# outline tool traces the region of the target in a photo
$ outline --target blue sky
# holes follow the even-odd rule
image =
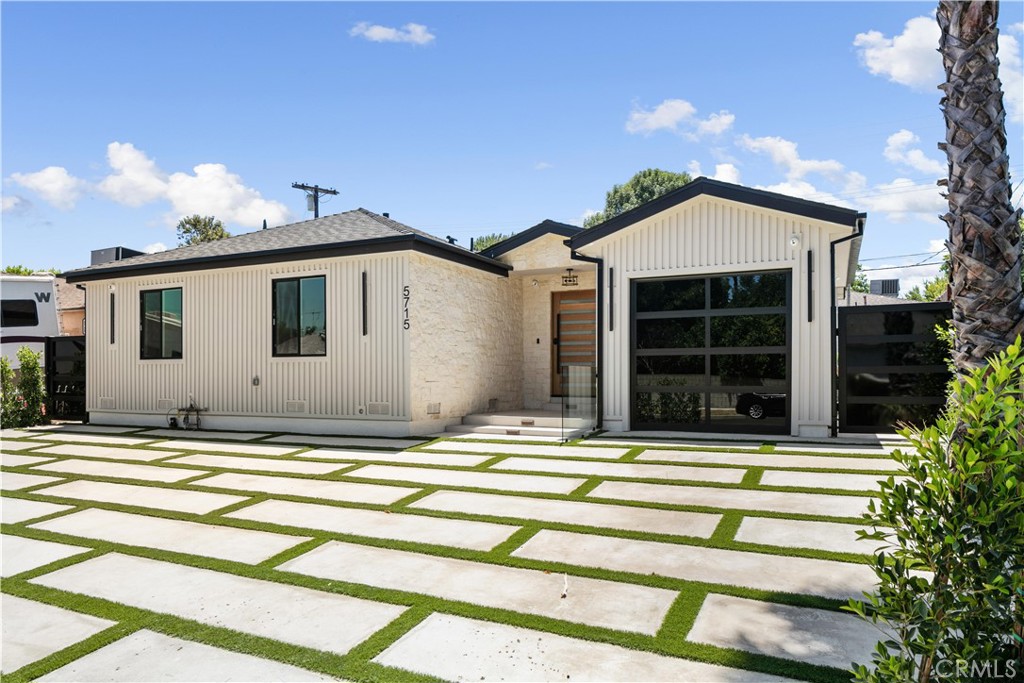
[[[1,3],[3,263],[67,269],[88,264],[89,250],[117,245],[149,250],[176,244],[173,226],[182,214],[214,214],[236,233],[310,217],[296,181],[336,187],[341,194],[322,206],[324,215],[361,206],[466,245],[472,235],[523,230],[546,218],[579,224],[588,211],[602,208],[606,190],[647,166],[696,173],[861,209],[869,214],[862,254],[866,268],[914,264],[941,247],[943,202],[933,181],[945,173],[945,160],[935,146],[945,133],[935,85],[942,80],[932,2],[922,3],[271,3]],[[1007,92],[1011,171],[1015,186],[1024,174],[1022,159],[1024,3],[1003,3],[1000,16],[1002,76]],[[902,277],[905,290],[936,271],[933,267],[876,271],[873,277]]]

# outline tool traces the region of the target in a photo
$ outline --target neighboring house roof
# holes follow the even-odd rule
[[[509,266],[450,244],[429,234],[365,209],[360,208],[338,214],[238,235],[223,239],[125,259],[74,270],[63,274],[70,283],[83,281],[287,261],[403,250],[414,250],[501,275],[508,275]]]
[[[582,232],[583,228],[547,219],[530,228],[520,232],[480,252],[481,254],[490,258],[496,258],[519,247],[547,234],[554,234],[568,238]]]
[[[838,301],[837,305],[841,307],[846,306],[864,306],[895,305],[913,303],[909,300],[896,297],[868,293],[858,292],[850,290],[848,296]]]
[[[85,308],[85,292],[74,285],[69,283],[63,278],[55,278],[54,283],[56,295],[57,311],[76,310]]]
[[[788,213],[826,222],[854,227],[859,219],[863,219],[866,215],[855,210],[745,187],[706,178],[701,176],[687,184],[662,196],[583,231],[568,241],[571,249],[578,249],[667,209],[700,195],[706,195]]]

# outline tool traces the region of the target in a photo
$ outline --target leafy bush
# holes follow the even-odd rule
[[[0,357],[0,428],[10,428],[19,426],[20,420],[20,398],[15,383],[14,372],[7,357]]]
[[[45,412],[45,393],[44,374],[40,364],[41,353],[34,352],[26,346],[18,348],[17,355],[20,365],[20,377],[18,381],[18,392],[20,399],[18,426],[26,427],[41,424],[46,421]]]
[[[933,427],[901,430],[914,448],[894,455],[906,470],[906,478],[884,481],[877,504],[873,502],[862,520],[874,530],[860,535],[885,542],[874,565],[881,587],[864,602],[851,600],[847,608],[881,626],[888,634],[873,654],[873,666],[854,666],[857,681],[942,681],[1015,680],[1024,675],[1024,638],[1024,512],[1024,359],[1019,336],[1015,344],[989,361],[989,365],[953,383],[948,407]]]

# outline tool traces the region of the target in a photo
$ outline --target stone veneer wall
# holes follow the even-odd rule
[[[522,408],[522,299],[519,284],[516,280],[414,253],[410,255],[410,401],[412,422],[436,423],[437,430],[447,424],[458,423],[463,415],[487,411],[491,399],[496,399],[499,411]],[[440,404],[440,413],[428,415],[428,404]]]
[[[514,276],[522,287],[523,408],[536,410],[550,401],[551,385],[552,324],[551,320],[552,292],[574,289],[595,289],[596,271],[592,270],[588,272],[577,272],[580,286],[573,288],[564,288],[561,284],[562,273],[532,276],[528,275]],[[576,262],[581,266],[593,268],[590,264]],[[538,284],[533,286],[535,280]]]

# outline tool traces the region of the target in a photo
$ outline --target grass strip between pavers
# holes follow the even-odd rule
[[[177,465],[162,460],[157,463],[126,460],[126,464],[198,468],[209,472],[172,484],[117,478],[55,474],[62,480],[3,494],[10,497],[64,503],[75,507],[15,524],[3,524],[4,533],[95,548],[92,552],[61,560],[5,580],[3,591],[119,621],[118,625],[3,678],[14,681],[30,680],[142,627],[240,652],[246,652],[351,680],[434,680],[378,665],[369,661],[432,612],[445,612],[668,655],[812,681],[835,681],[837,669],[684,641],[706,595],[711,592],[792,605],[837,611],[844,602],[809,595],[783,594],[754,589],[517,558],[511,553],[543,528],[643,540],[869,564],[868,556],[740,543],[732,539],[744,516],[860,523],[856,519],[582,497],[605,480],[624,480],[673,485],[667,480],[524,472],[529,475],[587,479],[584,485],[569,495],[498,491],[493,489],[366,479],[377,484],[415,487],[419,491],[389,505],[366,504],[202,486],[203,479],[225,471],[325,481],[363,479],[334,472],[327,476]],[[26,580],[112,551],[385,602],[413,605],[411,609],[344,656],[316,651],[34,585]],[[333,539],[453,558],[677,590],[680,594],[655,637],[644,636],[438,598],[281,572],[272,568]],[[255,566],[173,552],[83,539],[32,528],[28,525],[86,509],[97,508],[224,526],[267,531],[311,538]],[[520,527],[503,542],[486,552],[358,536],[221,517],[226,512],[272,498],[340,507],[391,511],[404,514],[505,523]],[[721,514],[722,519],[710,540],[479,514],[453,513],[405,507],[439,490],[458,490],[556,500],[584,500],[601,504],[668,510],[688,510]],[[248,496],[245,501],[202,515],[48,496],[45,488],[81,479],[185,490],[206,490]],[[757,486],[761,468],[741,466],[748,474],[738,486],[679,480],[693,486],[777,491],[781,488]],[[396,462],[382,452],[381,464],[478,471],[480,467],[439,466]],[[860,496],[857,492],[780,487],[787,490]],[[309,448],[284,456],[217,453],[234,457],[295,458]],[[374,462],[339,463],[339,470],[351,472]],[[626,461],[651,448],[637,446],[618,461]],[[512,455],[503,453],[483,463],[485,468]],[[29,465],[3,469],[36,474]],[[91,459],[85,456],[47,456],[57,459]]]

